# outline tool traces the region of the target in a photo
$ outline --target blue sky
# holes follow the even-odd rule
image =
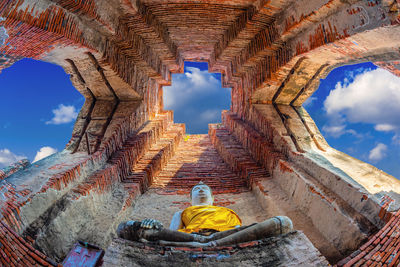
[[[61,67],[53,64],[27,59],[23,59],[0,73],[0,92],[1,96],[0,115],[0,168],[11,163],[11,161],[27,157],[32,162],[36,156],[44,156],[56,151],[61,151],[70,138],[75,119],[84,101],[83,97],[72,85],[68,76]]]
[[[226,110],[230,109],[231,97],[231,88],[222,88],[221,83],[221,73],[208,73],[208,63],[185,62],[184,69],[184,74],[172,74],[172,81],[171,86],[164,86],[163,97],[164,95],[164,110],[174,110],[174,122],[186,124],[186,132],[190,134],[208,133],[208,123],[212,123],[221,122],[221,110]]]
[[[334,70],[321,82],[319,88],[306,102],[304,106],[312,117],[330,145],[335,148],[363,161],[370,163],[396,177],[400,177],[400,104],[400,79],[383,69],[378,69],[372,62],[341,67]],[[207,133],[207,122],[220,122],[220,110],[229,109],[230,101],[230,88],[221,88],[220,75],[212,74],[207,74],[207,64],[186,62],[185,67],[185,73],[172,75],[172,87],[164,87],[164,102],[165,108],[174,110],[175,122],[182,122],[186,123],[188,133]]]
[[[400,78],[395,76],[386,70],[380,69],[371,63],[363,63],[354,65],[344,66],[333,70],[325,79],[321,80],[319,88],[306,102],[304,106],[314,120],[328,142],[333,147],[363,161],[370,163],[376,167],[400,179]]]
[[[400,97],[400,79],[386,71],[378,68],[370,62],[354,65],[341,67],[334,70],[321,82],[319,89],[308,99],[304,105],[331,146],[363,161],[368,162],[394,176],[400,178]],[[0,73],[0,91],[2,102],[0,108],[0,168],[5,166],[18,159],[27,158],[31,161],[62,150],[70,138],[75,119],[85,99],[73,87],[68,76],[60,66],[28,59],[23,59]],[[208,123],[220,122],[221,118],[220,114],[221,110],[230,108],[231,88],[221,88],[221,74],[209,74],[207,64],[201,63],[185,62],[184,74],[172,74],[172,85],[164,88],[164,108],[174,110],[174,121],[186,124],[187,133],[208,133]]]

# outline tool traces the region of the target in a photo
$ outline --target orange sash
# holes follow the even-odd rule
[[[189,233],[193,232],[197,232],[202,229],[213,229],[217,231],[223,231],[233,229],[237,225],[241,226],[242,223],[239,217],[233,210],[223,207],[208,205],[201,206],[192,206],[185,209],[182,213],[182,221],[185,228],[183,229],[179,229],[179,231]]]

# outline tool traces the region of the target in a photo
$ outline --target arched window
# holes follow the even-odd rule
[[[396,177],[400,178],[400,166],[399,162],[400,148],[400,107],[400,78],[386,70],[378,67],[371,63],[364,63],[354,65],[342,66],[331,71],[327,77],[321,81],[319,89],[303,104],[316,123],[330,145],[336,149],[375,166]]]
[[[57,151],[63,150],[70,137],[76,117],[84,101],[84,97],[72,86],[68,76],[60,66],[27,58],[19,61],[7,69],[3,69],[0,75],[0,90],[1,96],[0,115],[0,168],[7,166],[12,163],[23,158],[28,158],[31,162],[40,159]]]

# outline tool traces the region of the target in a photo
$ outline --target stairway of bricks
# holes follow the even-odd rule
[[[212,187],[214,193],[220,194],[225,193],[238,193],[248,191],[247,182],[245,178],[238,175],[233,172],[220,156],[211,141],[208,135],[204,134],[186,135],[184,139],[179,145],[174,155],[158,175],[154,179],[152,187],[159,189],[160,194],[187,194],[194,185],[201,181]]]
[[[172,123],[172,112],[167,111],[165,114],[159,114],[142,127],[134,136],[126,141],[122,149],[115,153],[108,163],[119,167],[119,178],[128,194],[121,212],[132,205],[134,199],[140,194],[144,193],[152,182],[154,176],[158,173],[168,160],[174,153],[185,132],[185,124]]]
[[[168,160],[174,153],[178,144],[180,143],[185,131],[185,126],[182,124],[173,124],[166,129],[166,130],[150,147],[138,160],[134,165],[128,176],[122,180],[126,187],[137,186],[139,187],[141,192],[145,192],[152,183],[155,175],[157,175]]]
[[[84,182],[80,184],[72,190],[74,193],[76,198],[89,194],[89,191],[96,190],[101,192],[110,189],[113,183],[125,180],[127,176],[131,173],[133,167],[149,150],[163,134],[166,129],[172,125],[172,113],[167,112],[162,114],[157,114],[157,116],[148,122],[138,130],[136,134],[126,140],[121,148],[113,154],[104,167],[94,173]]]
[[[280,152],[275,149],[273,144],[271,138],[267,136],[262,134],[249,124],[238,117],[230,111],[222,111],[222,120],[223,124],[227,129],[239,142],[246,151],[248,151],[255,160],[270,173],[272,173],[274,168],[276,167],[280,159],[284,159],[284,154]],[[269,124],[265,124],[264,127],[268,128]]]
[[[225,111],[222,114],[223,125],[253,158],[270,173],[273,174],[274,179],[268,180],[264,180],[261,184],[256,184],[261,191],[272,197],[273,193],[272,187],[279,187],[275,189],[288,197],[283,201],[277,201],[273,198],[270,198],[290,217],[295,221],[300,222],[298,228],[305,232],[310,239],[316,246],[330,261],[335,262],[343,258],[347,251],[336,249],[343,243],[347,242],[351,244],[355,238],[350,238],[341,240],[335,244],[336,248],[330,244],[325,240],[332,240],[338,234],[331,228],[327,229],[324,224],[320,223],[320,217],[318,213],[312,213],[312,206],[307,203],[322,203],[318,210],[323,214],[332,214],[338,222],[349,227],[347,231],[355,236],[358,234],[358,240],[363,239],[376,231],[375,226],[363,215],[358,212],[334,192],[325,186],[319,181],[307,173],[299,165],[294,165],[286,159],[283,153],[276,151],[269,140],[248,123],[242,120],[230,112]],[[275,174],[280,171],[288,173],[288,179],[281,173]],[[307,192],[303,195],[301,192]],[[279,176],[279,179],[274,178]],[[307,227],[313,225],[313,227]]]
[[[298,208],[295,203],[291,200],[271,176],[269,172],[253,159],[249,152],[244,149],[233,133],[228,130],[223,124],[209,124],[209,135],[214,145],[222,157],[229,166],[242,177],[246,177],[250,187],[253,189],[253,193],[256,195],[260,205],[263,206],[263,212],[269,217],[280,215],[290,216],[294,223],[295,229],[303,231],[315,246],[326,255],[330,257],[336,257],[341,255],[318,230],[314,227],[310,218]],[[241,131],[239,127],[234,129]],[[247,138],[253,138],[249,134]]]
[[[244,150],[242,146],[235,138],[223,125],[219,124],[209,124],[209,135],[211,139],[213,144],[216,148],[218,152],[226,163],[230,166],[231,170],[238,174],[241,177],[247,181],[247,185],[250,189],[253,182],[257,182],[262,179],[266,179],[270,178],[270,174],[256,162],[246,150]]]
[[[129,194],[124,201],[124,205],[121,211],[117,212],[122,214],[125,208],[129,207],[136,196],[151,183],[152,178],[173,153],[177,145],[182,138],[185,130],[184,125],[172,123],[172,112],[165,112],[161,114],[157,114],[154,118],[150,120],[133,135],[126,140],[123,144],[100,169],[92,173],[82,182],[71,188],[69,195],[74,199],[78,199],[96,192],[99,193],[110,191],[113,185],[119,181],[122,181]],[[9,211],[7,204],[0,207],[4,214],[9,214],[9,216],[4,217],[0,214],[0,266],[55,266],[58,265],[32,246],[35,241],[35,236],[25,235],[29,242],[19,236],[16,230],[22,231],[18,220],[19,216],[19,212]],[[6,190],[1,186],[1,191],[6,193],[5,197],[9,198],[13,207],[19,202],[17,197],[23,198],[23,191],[17,191],[11,186]],[[62,179],[63,175],[58,175],[59,180],[66,185],[66,180]],[[67,176],[71,179],[73,178],[68,171]],[[104,232],[108,224],[104,223]],[[114,219],[119,217],[115,214]],[[11,226],[16,227],[13,230]]]

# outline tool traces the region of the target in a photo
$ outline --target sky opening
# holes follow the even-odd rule
[[[208,63],[184,62],[184,74],[172,74],[172,81],[171,86],[163,86],[163,93],[164,110],[174,110],[174,123],[185,123],[186,127],[186,133],[191,134],[204,134],[208,133],[208,124],[221,122],[221,111],[230,109],[231,97],[231,88],[222,88],[220,73],[208,73]]]
[[[360,64],[344,66],[334,69],[326,78],[321,80],[319,88],[303,105],[309,113],[330,145],[336,149],[370,164],[399,179],[400,173],[400,78],[383,69],[379,68],[370,62]]]
[[[62,151],[70,138],[75,120],[84,102],[84,98],[71,84],[69,77],[60,66],[30,59],[22,59],[0,73],[0,92],[1,96],[0,115],[0,169],[26,157],[30,162],[39,160],[58,151]]]
[[[383,69],[378,68],[370,62],[336,68],[326,78],[322,79],[318,90],[303,104],[330,145],[335,148],[363,161],[367,162],[400,179],[400,95],[400,78]],[[56,65],[30,59],[23,59],[0,73],[0,89],[2,104],[0,108],[0,168],[5,167],[20,159],[27,158],[32,162],[56,152],[63,150],[70,137],[77,114],[84,102],[84,98],[72,85],[68,76],[62,68]],[[221,88],[221,74],[209,73],[207,63],[185,62],[184,74],[172,74],[172,86],[163,86],[164,110],[174,110],[174,122],[186,124],[187,134],[203,134],[208,132],[208,123],[221,122],[221,110],[230,109],[231,88]]]

